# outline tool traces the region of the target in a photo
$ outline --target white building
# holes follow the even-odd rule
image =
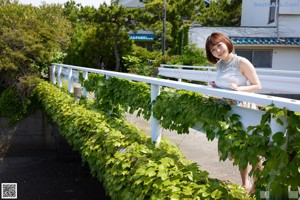
[[[128,8],[135,8],[139,7],[144,8],[145,6],[142,0],[112,0],[111,2],[112,4],[117,3],[119,4],[117,5],[121,5]]]
[[[221,32],[229,36],[235,45],[235,50],[237,54],[246,57],[258,68],[269,68],[279,70],[295,70],[300,71],[300,0],[243,0],[242,10],[241,27],[209,27],[195,26],[190,29],[190,43],[196,44],[200,48],[205,48],[205,42],[207,37],[213,32]]]

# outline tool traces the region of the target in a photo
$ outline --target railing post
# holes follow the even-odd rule
[[[72,68],[69,68],[67,80],[68,80],[68,90],[71,94],[73,92],[72,81]]]
[[[181,73],[180,71],[179,74],[178,82],[182,82]],[[180,70],[182,70],[182,67],[177,68]]]
[[[55,86],[56,82],[56,78],[55,75],[56,65],[54,64],[52,64],[50,74],[51,72],[51,81]]]
[[[158,146],[159,145],[161,140],[161,133],[160,126],[157,119],[153,116],[153,110],[151,113],[151,128],[152,142],[156,142]],[[159,94],[160,92],[159,85],[157,85],[151,84],[151,102],[153,102]]]
[[[81,90],[82,90],[80,85],[78,84],[76,84],[73,89],[74,93],[74,102],[79,102],[80,99],[82,94]]]
[[[208,76],[209,71],[210,72],[212,72],[212,69],[211,68],[207,68],[208,73],[207,74],[207,78]],[[207,86],[210,86],[210,82],[211,81],[207,80]]]
[[[58,76],[57,74],[58,78],[58,86],[61,87],[62,87],[62,73],[61,75],[62,71],[62,66],[59,66],[58,71]]]
[[[83,76],[84,80],[87,80],[88,78],[88,72],[87,71],[83,71]],[[88,95],[87,91],[85,87],[83,87],[83,96],[87,98],[88,96]]]

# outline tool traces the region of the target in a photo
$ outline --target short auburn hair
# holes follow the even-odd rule
[[[222,33],[216,32],[214,32],[207,38],[205,47],[206,49],[206,54],[208,61],[209,61],[214,64],[216,64],[218,60],[212,53],[211,50],[212,47],[222,42],[227,46],[229,52],[230,54],[233,50],[234,46],[232,42],[227,36]]]

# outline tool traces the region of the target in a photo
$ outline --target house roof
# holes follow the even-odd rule
[[[197,45],[200,48],[205,48],[205,43],[208,36],[213,32],[221,32],[228,36],[228,37],[232,39],[234,44],[239,46],[254,45],[267,45],[271,46],[276,45],[300,45],[299,42],[300,38],[300,34],[294,31],[284,30],[280,30],[277,36],[277,27],[209,27],[195,26],[189,29],[189,34],[190,42]],[[278,38],[279,35],[279,40]]]
[[[130,38],[130,39],[138,41],[146,41],[144,40],[150,41],[154,40],[155,36],[154,34],[129,34]]]
[[[131,8],[135,8],[139,7],[143,8],[145,7],[144,3],[138,0],[120,0],[118,3],[119,5],[123,5],[124,7]]]
[[[300,45],[300,38],[286,38],[268,37],[234,37],[230,36],[229,38],[231,39],[235,46],[236,45],[255,45],[253,44],[262,45]]]
[[[149,41],[154,40],[155,36],[155,35],[152,31],[146,30],[138,30],[137,32],[129,31],[128,33],[130,37],[130,39],[137,41]]]

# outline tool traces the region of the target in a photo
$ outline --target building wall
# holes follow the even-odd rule
[[[300,0],[280,0],[279,9],[279,14],[295,14],[300,15]]]
[[[118,5],[120,5],[130,8],[135,8],[139,7],[143,8],[145,7],[144,3],[140,2],[140,0],[120,0],[118,3]],[[112,1],[113,3],[117,1]]]
[[[272,68],[270,69],[277,70],[283,70],[300,71],[300,48],[298,47],[273,47],[261,46],[257,47],[253,46],[246,46],[240,47],[242,46],[237,46],[234,48],[239,49],[250,49],[255,50],[253,49],[260,50],[271,50],[273,51],[272,60]]]
[[[277,47],[279,48],[274,48],[273,52],[272,69],[277,70],[285,70],[300,71],[300,49],[299,47],[283,48]]]
[[[269,18],[270,7],[274,5],[277,13],[277,5],[279,8],[279,29],[285,29],[287,28],[293,30],[296,26],[296,25],[300,24],[300,0],[280,0],[279,3],[270,5],[270,0],[243,0],[242,9],[241,26],[277,26],[276,21],[276,16],[275,18],[275,22],[268,24]],[[300,29],[300,26],[297,26],[298,30]]]
[[[280,15],[279,18],[279,28],[280,36],[296,37],[300,37],[300,15]],[[300,6],[299,9],[300,11]]]
[[[241,22],[241,26],[264,26],[262,27],[271,26],[276,26],[275,22],[270,24],[268,24],[269,15],[270,5],[270,0],[243,0],[242,5],[242,11]]]

